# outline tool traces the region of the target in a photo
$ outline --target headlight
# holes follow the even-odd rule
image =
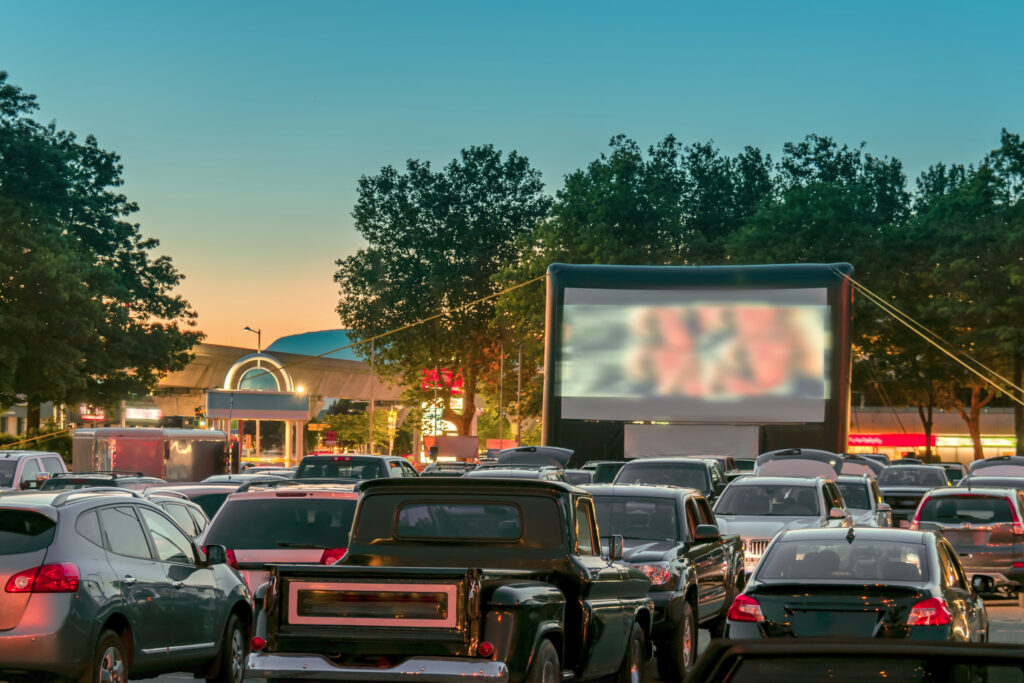
[[[667,564],[663,563],[649,563],[645,564],[633,565],[645,574],[649,578],[653,585],[662,585],[668,582],[671,577],[671,572]]]

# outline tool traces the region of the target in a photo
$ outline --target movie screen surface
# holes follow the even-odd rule
[[[830,343],[827,289],[636,290],[585,288],[565,288],[558,371],[562,419],[643,420],[686,422],[822,422],[829,391],[827,376]]]

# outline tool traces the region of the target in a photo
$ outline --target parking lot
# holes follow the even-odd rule
[[[986,601],[990,622],[990,636],[992,642],[1005,643],[1017,643],[1024,644],[1024,611],[1017,606],[1016,600],[994,600]],[[191,674],[168,674],[161,677],[157,680],[174,681],[195,681]],[[646,681],[658,681],[656,666],[652,659],[647,666]],[[700,648],[702,652],[707,646],[709,639],[706,631],[700,630]]]

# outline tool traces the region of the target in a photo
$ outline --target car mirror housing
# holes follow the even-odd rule
[[[227,551],[225,547],[221,545],[206,545],[206,565],[211,566],[221,564],[225,564],[227,561]]]
[[[878,504],[877,510],[881,512],[891,512],[891,505],[883,502]]]
[[[832,507],[829,511],[828,515],[830,519],[843,519],[846,515],[845,511],[841,508],[836,507]]]
[[[995,581],[991,576],[983,575],[974,575],[971,581],[971,586],[975,593],[982,594],[987,594],[995,592]]]
[[[610,561],[618,561],[623,558],[624,546],[623,536],[619,535],[614,535],[610,537],[609,546],[609,557]]]
[[[694,534],[694,540],[698,542],[716,541],[721,537],[720,530],[716,525],[708,524],[701,524],[696,526]]]

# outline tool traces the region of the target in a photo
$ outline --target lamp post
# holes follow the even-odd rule
[[[248,331],[257,334],[257,354],[261,354],[261,329],[254,329],[249,326],[244,327],[244,331]]]
[[[243,330],[257,334],[257,368],[261,367],[260,357],[261,351],[261,328],[254,329],[249,326],[245,326]],[[259,458],[260,452],[260,422],[257,418],[255,421],[255,433],[256,453],[256,457]]]

